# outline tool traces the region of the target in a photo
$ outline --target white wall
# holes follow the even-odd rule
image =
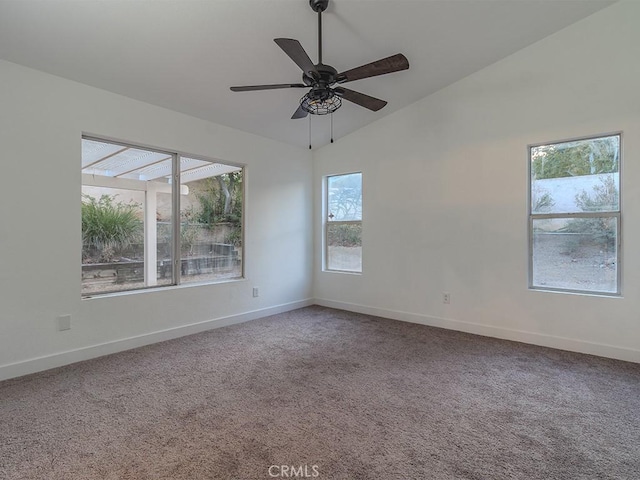
[[[316,248],[314,290],[318,303],[362,312],[640,362],[640,258],[637,246],[640,242],[640,65],[637,59],[640,42],[640,2],[627,1],[612,6],[445,89],[317,151],[314,156],[316,213],[321,201],[321,182],[324,175],[355,171],[363,171],[364,204],[362,276],[322,272],[320,248]],[[612,298],[528,291],[527,202],[527,145],[615,131],[623,131],[622,186],[623,218],[623,298]],[[321,237],[322,219],[315,215],[316,240]],[[451,305],[442,304],[441,292],[451,292]]]
[[[296,148],[8,63],[0,61],[0,145],[2,168],[0,174],[0,379],[6,378],[110,352],[308,304],[311,297],[312,243],[312,178],[311,155],[307,150]],[[80,140],[82,132],[247,165],[245,268],[247,280],[225,284],[182,287],[176,289],[80,300]],[[56,316],[72,314],[72,330],[56,332]],[[252,286],[260,286],[260,298],[252,298]]]

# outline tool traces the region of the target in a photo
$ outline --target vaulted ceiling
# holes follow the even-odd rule
[[[305,148],[309,142],[309,119],[295,120],[290,119],[306,89],[294,89],[233,93],[228,88],[233,85],[301,82],[301,71],[272,40],[280,36],[299,40],[315,64],[317,60],[317,14],[312,11],[307,0],[0,0],[0,58],[190,115]],[[409,59],[410,70],[348,83],[349,88],[389,101],[386,107],[375,113],[346,101],[333,117],[334,135],[337,139],[481,69],[613,3],[613,0],[332,0],[323,17],[323,61],[342,71],[401,52]],[[312,145],[317,148],[329,142],[329,117],[311,117]]]

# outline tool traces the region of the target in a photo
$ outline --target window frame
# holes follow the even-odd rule
[[[363,274],[362,258],[362,245],[361,248],[361,268],[359,271],[353,270],[346,270],[331,268],[329,266],[329,246],[328,237],[330,225],[359,225],[362,231],[364,212],[361,212],[361,216],[360,220],[353,220],[331,221],[328,219],[329,211],[329,179],[332,178],[358,174],[361,176],[361,192],[360,203],[363,204],[363,171],[353,171],[344,173],[325,175],[323,179],[323,190],[324,194],[323,203],[323,242],[324,246],[323,251],[323,271],[333,273],[339,273],[357,275]]]
[[[546,142],[535,143],[527,145],[527,184],[528,234],[528,289],[536,291],[574,294],[591,296],[622,297],[622,206],[623,200],[622,191],[623,187],[622,183],[623,145],[623,134],[621,130],[609,133],[596,134]],[[618,211],[542,213],[534,213],[532,202],[532,150],[537,147],[588,140],[594,140],[614,136],[619,136],[618,179]],[[549,287],[534,285],[533,279],[534,267],[534,230],[533,225],[535,220],[554,219],[577,219],[579,218],[616,218],[616,292],[611,292],[592,290],[574,289],[558,287]]]
[[[172,236],[171,257],[172,270],[171,275],[171,283],[160,285],[148,285],[113,291],[83,293],[81,288],[81,299],[87,299],[136,293],[147,291],[165,290],[179,287],[208,285],[234,282],[245,280],[245,264],[246,191],[247,165],[225,161],[201,155],[195,155],[176,150],[173,150],[135,143],[87,133],[81,133],[81,141],[85,140],[105,143],[134,149],[147,150],[154,153],[162,153],[171,157],[171,232]],[[181,223],[180,219],[181,207],[180,188],[174,188],[175,185],[181,186],[181,175],[180,162],[182,158],[186,158],[220,164],[241,169],[242,175],[242,188],[241,197],[242,201],[241,220],[241,252],[240,277],[197,281],[182,283],[181,278]],[[86,186],[81,177],[81,188]]]

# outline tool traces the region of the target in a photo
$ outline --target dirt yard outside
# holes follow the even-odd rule
[[[535,235],[533,256],[534,260],[533,279],[533,285],[539,287],[568,289],[612,293],[616,293],[617,275],[616,251],[601,244],[577,244],[575,240],[562,235]]]
[[[534,257],[533,286],[610,293],[616,293],[617,275],[616,252],[601,244],[576,243],[577,239],[562,235],[537,235],[534,247]],[[329,246],[328,269],[352,272],[362,272],[362,247]]]

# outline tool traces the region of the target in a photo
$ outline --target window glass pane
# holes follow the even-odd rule
[[[352,174],[333,176],[327,178],[327,191],[328,209],[327,213],[328,217],[328,221],[353,221],[362,219],[362,173],[354,173]]]
[[[331,270],[336,270],[354,272],[362,272],[362,223],[356,223],[354,224],[327,224],[327,268]]]
[[[620,135],[531,147],[531,213],[571,213],[587,211],[592,212],[619,211],[619,179]]]
[[[594,217],[592,218],[567,218],[533,219],[533,287],[555,288],[595,292],[617,293],[617,217]]]
[[[88,295],[123,291],[173,283],[171,254],[173,242],[171,224],[173,217],[171,189],[172,158],[171,154],[87,139],[82,139],[82,233],[83,242],[82,255],[82,295]]]
[[[180,161],[182,172],[180,224],[181,230],[181,283],[227,280],[242,277],[242,225],[243,203],[243,169],[238,167],[182,157]]]

